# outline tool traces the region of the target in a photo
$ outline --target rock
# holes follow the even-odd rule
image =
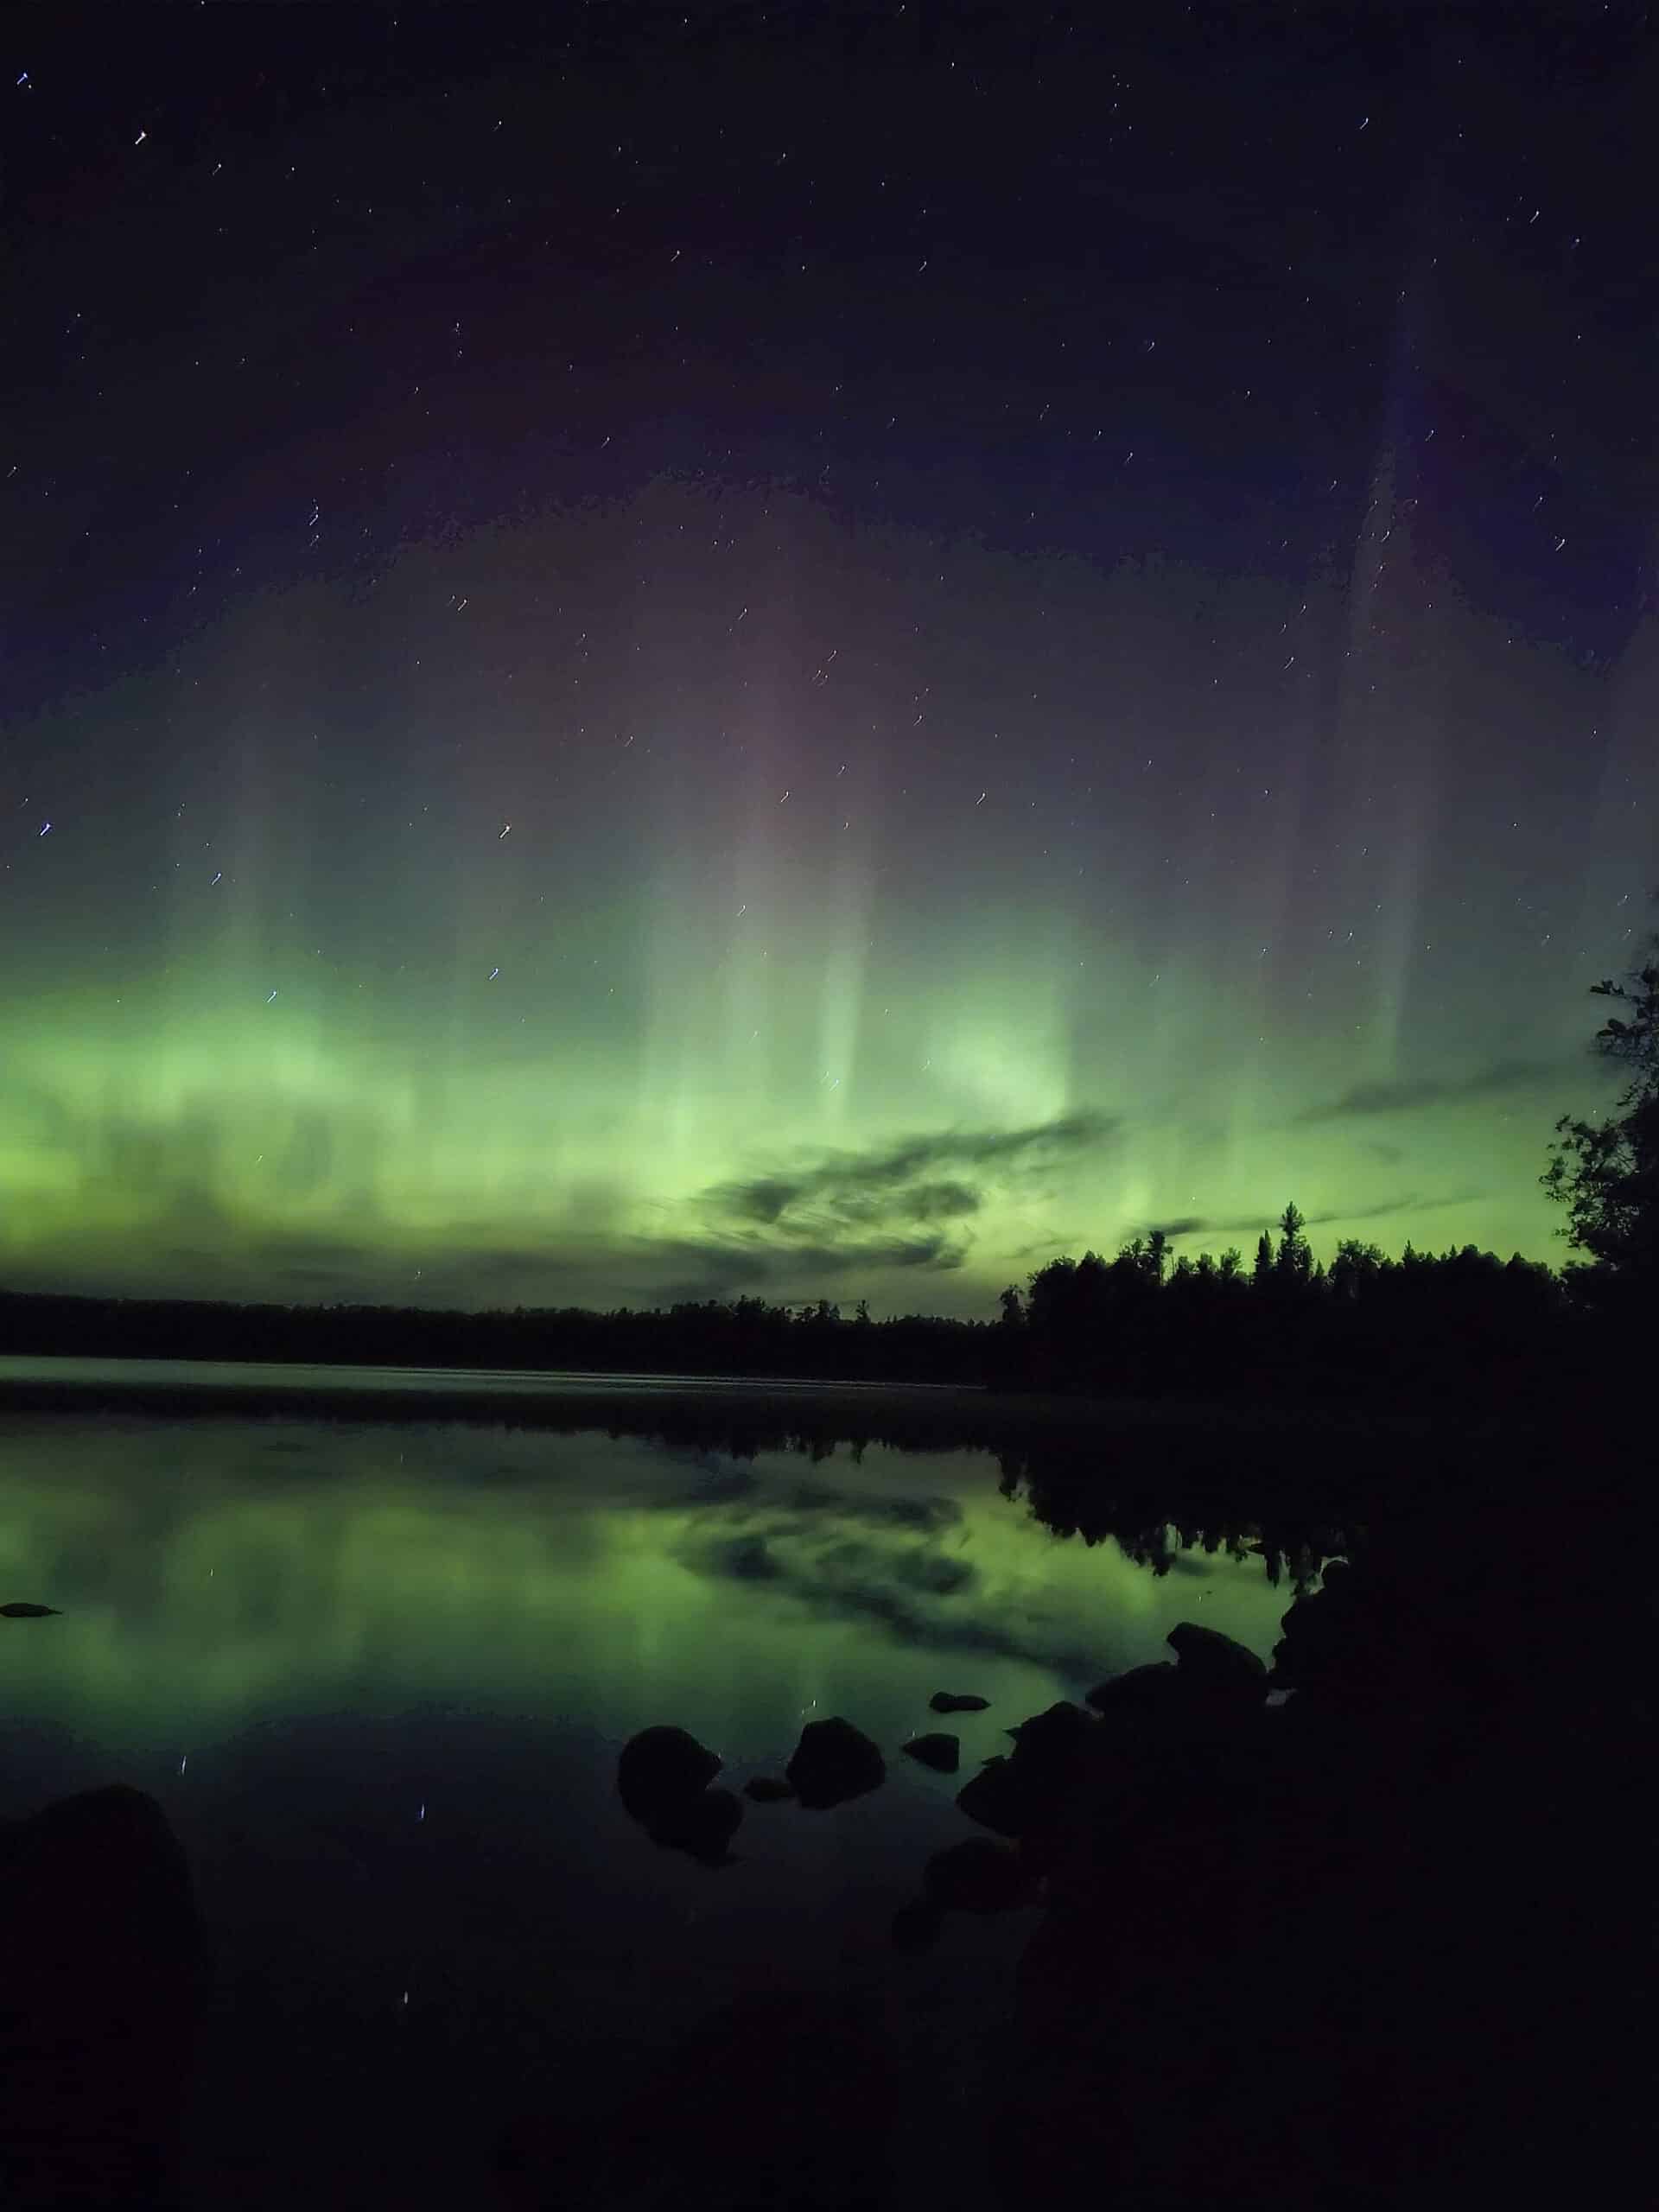
[[[664,1726],[649,1728],[635,1735],[625,1746],[619,1758],[618,1789],[629,1816],[651,1829],[658,1817],[704,1790],[721,1769],[721,1760],[683,1729]]]
[[[1177,1652],[1181,1681],[1204,1689],[1262,1698],[1266,1695],[1267,1669],[1262,1660],[1242,1644],[1217,1630],[1184,1621],[1170,1631],[1165,1641]]]
[[[619,1761],[618,1788],[626,1810],[660,1847],[681,1850],[704,1865],[727,1864],[728,1841],[743,1818],[743,1804],[731,1791],[706,1787],[721,1770],[721,1760],[683,1729],[660,1726],[639,1732],[625,1746]]]
[[[957,1805],[969,1818],[1004,1837],[1017,1838],[1033,1816],[1032,1794],[1009,1758],[990,1758],[957,1795]]]
[[[936,1732],[910,1739],[903,1747],[906,1753],[925,1765],[940,1773],[955,1774],[959,1769],[959,1738],[953,1734]]]
[[[965,1712],[976,1712],[988,1709],[990,1700],[971,1694],[954,1694],[941,1691],[933,1694],[930,1700],[931,1710],[942,1714]]]
[[[1015,1750],[1007,1758],[993,1758],[958,1792],[957,1803],[968,1816],[1004,1837],[1017,1838],[1048,1818],[1069,1791],[1081,1757],[1099,1732],[1100,1724],[1079,1707],[1062,1701],[1007,1732],[1014,1738]]]
[[[1099,1713],[1116,1718],[1118,1714],[1154,1713],[1166,1708],[1171,1694],[1175,1690],[1178,1669],[1173,1662],[1161,1662],[1135,1668],[1100,1683],[1086,1694],[1084,1703]]]
[[[744,1786],[745,1795],[756,1802],[773,1802],[792,1799],[796,1794],[793,1786],[784,1778],[770,1777],[753,1777]]]
[[[34,1618],[60,1616],[59,1609],[27,1601],[13,1601],[0,1606],[0,1616],[13,1618]]]
[[[986,1838],[970,1838],[932,1854],[925,1864],[924,1880],[927,1899],[937,1909],[988,1914],[1008,1910],[1030,1901],[1033,1883],[1017,1851]]]
[[[897,1910],[891,1924],[891,1940],[894,1948],[903,1953],[916,1954],[932,1948],[942,1927],[942,1914],[938,1905],[925,1897],[911,1900]]]
[[[731,1790],[721,1789],[699,1792],[664,1808],[650,1827],[651,1840],[663,1847],[678,1849],[705,1866],[721,1866],[730,1861],[729,1841],[743,1818],[743,1803]]]
[[[810,1809],[825,1809],[877,1789],[885,1779],[887,1768],[876,1745],[844,1719],[838,1716],[807,1724],[785,1771],[801,1804]]]
[[[143,1792],[115,1785],[55,1802],[31,1817],[0,1826],[0,2203],[150,2206],[178,2202],[178,2171],[194,2050],[208,1980],[203,1939],[185,1855],[158,1804]]]
[[[1090,1715],[1077,1705],[1063,1700],[1006,1731],[1016,1740],[1017,1755],[1048,1759],[1052,1757],[1069,1758],[1078,1745],[1097,1726]]]

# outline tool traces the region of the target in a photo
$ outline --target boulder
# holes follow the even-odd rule
[[[810,1809],[825,1809],[877,1789],[887,1777],[882,1754],[874,1742],[845,1719],[838,1716],[807,1724],[785,1771],[801,1804]]]
[[[744,1794],[753,1802],[765,1803],[790,1800],[795,1796],[794,1788],[789,1782],[780,1777],[753,1777],[744,1786]]]
[[[663,1808],[648,1829],[653,1842],[664,1847],[680,1850],[704,1866],[716,1866],[729,1863],[729,1842],[743,1817],[743,1802],[730,1790],[719,1789],[702,1791]]]
[[[1130,1713],[1155,1713],[1166,1708],[1176,1687],[1177,1668],[1173,1662],[1161,1662],[1135,1668],[1100,1683],[1086,1694],[1084,1703],[1103,1715],[1115,1718]]]
[[[133,1789],[114,1785],[61,1800],[28,1819],[0,1823],[0,2200],[10,2205],[158,2205],[178,2202],[179,2173],[194,2052],[208,1983],[205,1944],[184,1852],[157,1802]]]
[[[906,1753],[925,1765],[940,1773],[953,1774],[957,1771],[959,1764],[959,1739],[956,1735],[946,1732],[933,1732],[913,1738],[902,1746]]]
[[[705,1789],[721,1769],[721,1761],[683,1728],[659,1725],[639,1732],[628,1741],[619,1758],[618,1791],[630,1816],[650,1829],[659,1817]]]
[[[970,1818],[1005,1837],[1018,1838],[1048,1818],[1070,1791],[1081,1757],[1099,1735],[1100,1724],[1081,1707],[1062,1700],[1008,1731],[1014,1739],[1015,1750],[1007,1758],[991,1758],[957,1795],[957,1804]]]
[[[1246,1647],[1217,1630],[1184,1621],[1170,1631],[1165,1641],[1177,1652],[1180,1681],[1204,1690],[1262,1699],[1267,1693],[1267,1669],[1263,1662]]]
[[[717,1866],[728,1863],[729,1840],[742,1819],[743,1804],[731,1791],[707,1787],[721,1768],[721,1759],[683,1730],[667,1726],[648,1728],[628,1741],[619,1758],[618,1789],[626,1810],[659,1847],[681,1850],[704,1865]]]
[[[961,1910],[986,1914],[1008,1910],[1031,1901],[1033,1878],[1015,1849],[985,1838],[970,1838],[932,1854],[925,1867],[924,1882],[927,1900],[938,1910]]]
[[[968,1817],[1002,1836],[1017,1839],[1033,1814],[1030,1795],[1010,1758],[1000,1757],[987,1760],[982,1768],[957,1793],[957,1805]]]
[[[1063,1700],[1006,1731],[1016,1742],[1016,1757],[1048,1761],[1070,1758],[1082,1742],[1095,1732],[1097,1723],[1082,1707]]]
[[[987,1710],[991,1700],[972,1694],[956,1694],[941,1691],[934,1694],[930,1701],[931,1710],[941,1714]]]

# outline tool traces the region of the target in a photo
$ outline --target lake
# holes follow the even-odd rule
[[[213,1993],[191,2157],[191,2203],[493,2202],[487,2170],[502,2123],[521,2111],[581,2106],[583,2083],[630,2065],[742,1990],[782,1986],[855,1991],[915,2091],[915,2159],[929,2186],[983,2202],[973,2145],[974,2083],[1033,1915],[950,1920],[935,1952],[895,1954],[887,1930],[931,1851],[974,1833],[953,1795],[1013,1722],[1165,1651],[1167,1630],[1193,1618],[1268,1656],[1291,1594],[1238,1532],[1208,1552],[1170,1529],[1129,1544],[1059,1540],[988,1452],[826,1441],[844,1395],[799,1385],[821,1415],[808,1448],[737,1449],[663,1434],[654,1406],[705,1388],[685,1378],[612,1378],[607,1428],[509,1425],[526,1377],[359,1378],[328,1370],[238,1371],[277,1410],[225,1412],[192,1389],[232,1377],[177,1364],[0,1360],[0,1599],[54,1605],[61,1618],[0,1622],[7,1713],[0,1817],[118,1779],[156,1796],[188,1851],[214,1956]],[[876,1738],[889,1763],[880,1790],[829,1812],[749,1804],[728,1866],[712,1870],[651,1845],[615,1795],[617,1753],[641,1727],[676,1722],[719,1753],[727,1784],[782,1770],[805,1720],[840,1713]],[[372,1419],[372,1394],[444,1387],[467,1396],[473,1419]],[[960,1733],[963,1775],[942,1777],[898,1755],[906,1738],[933,1726]],[[368,1394],[357,1419],[310,1419],[306,1377]],[[170,1416],[111,1408],[123,1382],[179,1394]],[[941,1722],[927,1706],[939,1688],[983,1694],[990,1709]],[[544,1398],[567,1385],[585,1408],[594,1378],[532,1377]],[[44,1376],[56,1410],[16,1403]]]

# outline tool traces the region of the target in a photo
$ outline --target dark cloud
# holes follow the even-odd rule
[[[952,1271],[963,1265],[968,1249],[964,1242],[942,1234],[793,1243],[784,1232],[772,1241],[748,1231],[636,1243],[632,1248],[637,1294],[653,1299],[694,1301],[769,1290],[780,1297],[820,1294],[844,1278],[863,1284],[875,1269]]]
[[[709,1234],[675,1248],[696,1263],[691,1280],[703,1296],[728,1284],[757,1285],[807,1273],[823,1279],[873,1268],[952,1269],[962,1265],[969,1247],[964,1235],[944,1225],[971,1221],[992,1189],[1029,1186],[1114,1135],[1117,1125],[1102,1116],[1078,1114],[1013,1130],[938,1132],[859,1152],[826,1152],[793,1166],[712,1186],[701,1198]]]
[[[1264,1214],[1181,1217],[1161,1224],[1166,1236],[1173,1239],[1197,1236],[1255,1236],[1271,1226],[1271,1217]]]
[[[1385,1217],[1408,1211],[1422,1211],[1472,1202],[1483,1195],[1477,1192],[1462,1191],[1433,1199],[1412,1192],[1364,1207],[1354,1207],[1322,1212],[1306,1217],[1306,1227],[1316,1227]]]
[[[1310,1126],[1404,1111],[1444,1103],[1490,1097],[1562,1081],[1563,1065],[1558,1061],[1497,1061],[1471,1074],[1454,1077],[1425,1077],[1356,1084],[1332,1101],[1305,1109],[1292,1118],[1291,1126]]]
[[[1076,1249],[1080,1240],[1074,1235],[1057,1231],[1022,1244],[1008,1251],[1007,1257],[1011,1262],[1033,1259],[1047,1261],[1058,1254]]]
[[[725,1573],[742,1580],[776,1580],[783,1576],[785,1570],[772,1554],[764,1537],[755,1535],[735,1539],[727,1547],[721,1564]]]
[[[967,1560],[956,1557],[918,1552],[905,1554],[899,1562],[896,1570],[898,1580],[907,1586],[938,1596],[955,1595],[970,1587],[976,1580],[976,1570]]]

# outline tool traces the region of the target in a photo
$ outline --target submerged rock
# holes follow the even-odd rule
[[[939,1713],[982,1711],[988,1708],[990,1700],[971,1694],[956,1694],[941,1691],[933,1694],[930,1700],[931,1710]]]
[[[921,1764],[940,1773],[953,1774],[958,1770],[960,1745],[957,1736],[946,1732],[932,1732],[912,1738],[902,1746],[906,1753]]]
[[[787,1801],[793,1798],[796,1793],[792,1783],[780,1777],[753,1777],[744,1786],[744,1794],[755,1802],[770,1802]]]
[[[805,1725],[799,1744],[785,1770],[802,1805],[810,1809],[825,1809],[877,1789],[886,1778],[885,1763],[877,1745],[846,1719],[838,1716]]]

